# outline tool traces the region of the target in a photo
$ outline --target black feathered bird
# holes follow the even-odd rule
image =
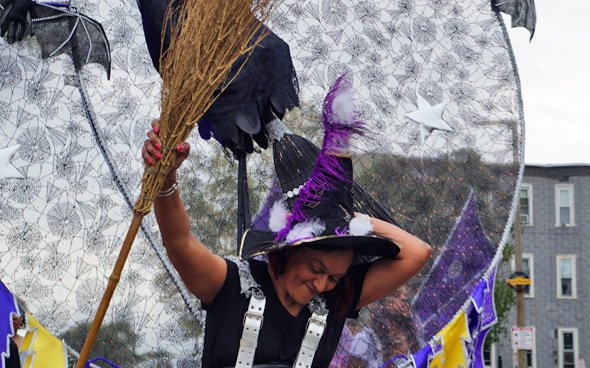
[[[215,138],[238,158],[245,153],[253,153],[255,141],[261,148],[268,148],[266,125],[277,117],[282,118],[286,111],[298,106],[298,88],[296,75],[292,62],[288,44],[272,32],[264,25],[259,32],[267,33],[261,42],[257,45],[240,70],[244,57],[236,61],[227,80],[234,79],[206,113],[198,125],[198,131],[203,139]],[[160,53],[167,50],[169,43],[169,32],[165,35],[163,46],[161,34],[164,27],[164,20],[169,0],[138,0],[147,44],[154,66],[159,69]],[[183,0],[176,0],[172,6],[180,6]],[[257,39],[260,33],[252,38]]]
[[[238,59],[232,67],[227,80],[231,82],[218,97],[198,124],[198,130],[201,137],[208,140],[213,136],[226,149],[230,150],[239,163],[238,174],[238,223],[237,236],[238,246],[243,233],[250,225],[249,200],[247,183],[246,156],[254,151],[254,142],[264,150],[269,146],[266,126],[276,118],[282,118],[287,110],[298,106],[298,87],[296,75],[292,62],[288,44],[263,25],[258,33],[252,37],[256,41],[261,31],[265,33],[263,39],[254,49],[250,55]],[[163,27],[168,4],[173,1],[171,6],[176,7],[181,6],[184,0],[138,0],[147,46],[154,65],[159,71],[160,53],[164,55],[169,45],[170,36],[168,27]],[[162,37],[163,30],[167,33]]]

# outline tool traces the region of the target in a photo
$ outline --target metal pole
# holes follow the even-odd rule
[[[517,207],[516,216],[516,220],[514,223],[515,271],[522,271],[522,224],[520,216],[520,203]],[[524,293],[524,288],[520,288],[516,287],[516,327],[523,327],[526,325],[525,316]],[[521,349],[517,351],[517,368],[527,368],[527,351]],[[520,198],[520,188],[518,194]]]
[[[518,203],[516,211],[516,220],[514,224],[515,267],[515,271],[522,271],[522,225],[520,207],[520,188],[518,188],[517,194],[519,203]],[[523,327],[526,325],[525,316],[524,293],[524,288],[516,288],[516,321],[517,327]],[[515,120],[511,126],[512,132],[512,137],[514,161],[515,164],[519,162],[518,159],[519,155],[517,141],[517,124]],[[527,368],[527,351],[522,349],[517,351],[517,368]]]
[[[238,252],[244,232],[251,226],[251,217],[249,209],[249,197],[247,181],[247,155],[245,151],[240,151],[237,158],[239,163],[238,170],[238,186],[237,190],[238,194],[237,233],[237,246]]]
[[[515,271],[518,272],[522,271],[522,225],[520,209],[520,188],[518,187],[517,194],[519,202],[516,209],[516,218],[514,224],[514,243]],[[512,136],[513,164],[519,164],[520,153],[518,148],[518,121],[513,119],[486,122],[487,125],[505,125],[511,130]],[[516,327],[524,327],[526,324],[525,317],[524,290],[516,286]],[[517,350],[517,368],[527,368],[527,350]]]

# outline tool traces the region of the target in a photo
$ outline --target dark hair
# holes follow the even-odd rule
[[[353,282],[349,270],[336,284],[332,290],[323,294],[330,309],[334,310],[339,318],[344,318],[349,310],[350,310],[353,297]],[[289,257],[294,252],[306,246],[301,246],[297,247],[291,247],[282,249],[269,253],[268,257],[270,268],[272,275],[276,278],[285,273]],[[340,249],[321,249],[328,252],[342,250]]]
[[[22,298],[18,296],[16,296],[17,304],[17,308],[20,315],[23,319],[22,321],[21,328],[25,328],[26,326],[26,318],[27,320],[26,314],[26,310],[28,309],[26,304]]]

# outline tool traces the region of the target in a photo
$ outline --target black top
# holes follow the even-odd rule
[[[19,368],[22,366],[21,365],[18,348],[16,344],[12,339],[13,338],[9,338],[9,342],[10,344],[9,348],[10,356],[9,358],[4,358],[4,367],[7,368]]]
[[[238,268],[234,262],[226,259],[227,273],[225,283],[212,302],[205,307],[207,313],[204,348],[202,366],[210,368],[233,367],[236,361],[243,326],[242,321],[250,300],[241,291]],[[299,315],[294,317],[283,307],[276,293],[268,272],[266,262],[249,260],[250,272],[265,294],[266,302],[263,324],[259,335],[254,364],[284,363],[292,365],[296,359],[305,331],[308,319],[312,315],[308,308],[303,308]],[[346,318],[338,318],[335,311],[330,310],[327,321],[327,326],[322,337],[311,368],[324,368],[329,365],[338,344],[343,327]],[[355,307],[358,303],[368,264],[350,267],[353,283],[353,299],[347,314],[347,318],[355,318],[359,315]]]

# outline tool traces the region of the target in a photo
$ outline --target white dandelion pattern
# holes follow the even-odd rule
[[[65,55],[42,61],[35,41],[14,47],[0,47],[0,148],[21,145],[12,162],[25,178],[0,180],[0,248],[3,252],[0,277],[14,293],[23,296],[32,312],[51,328],[66,328],[91,320],[126,229],[143,171],[138,152],[152,119],[158,117],[160,80],[152,66],[144,44],[138,10],[134,1],[109,1],[71,0],[74,5],[103,24],[112,48],[113,68],[110,82],[99,65],[90,65],[74,74],[72,61]],[[512,58],[499,21],[487,1],[431,0],[362,1],[340,0],[283,0],[270,27],[290,44],[305,110],[317,114],[328,86],[345,70],[353,76],[361,113],[373,131],[359,151],[406,158],[411,172],[422,174],[415,187],[435,190],[427,185],[428,163],[472,150],[487,164],[517,165],[513,158],[520,155],[521,143],[512,141],[512,129],[520,140],[522,125],[519,89]],[[114,320],[128,314],[142,351],[163,351],[188,365],[198,359],[194,352],[197,340],[189,330],[174,327],[179,309],[198,315],[193,301],[169,266],[153,226],[154,218],[148,217],[132,250],[106,320]],[[420,141],[420,127],[404,116],[417,108],[417,95],[434,104],[448,101],[443,118],[458,131],[454,134],[434,131],[424,143]],[[269,152],[251,159],[249,170],[257,176],[253,191],[264,192],[270,180]],[[489,201],[496,204],[513,195],[518,173],[516,169],[500,183],[505,190]],[[383,199],[385,205],[403,214],[413,204],[396,195]],[[412,225],[418,234],[425,228],[441,237],[447,234],[427,218]],[[375,173],[374,183],[395,183],[400,181],[393,169]],[[205,157],[190,179],[203,181],[211,160]],[[219,152],[214,144],[192,142],[197,152]],[[213,203],[221,208],[235,206],[235,198],[226,196]],[[227,213],[220,211],[215,221],[232,224],[236,220]],[[216,241],[231,250],[233,233]],[[494,121],[513,121],[513,127],[483,125]],[[195,198],[210,198],[209,189],[198,189]],[[305,133],[314,139],[320,136],[310,123]],[[194,218],[195,230],[207,226],[203,218]],[[489,236],[498,240],[502,229],[494,229]],[[162,344],[158,333],[164,333],[167,341],[181,342]],[[190,186],[189,178],[181,185]]]

